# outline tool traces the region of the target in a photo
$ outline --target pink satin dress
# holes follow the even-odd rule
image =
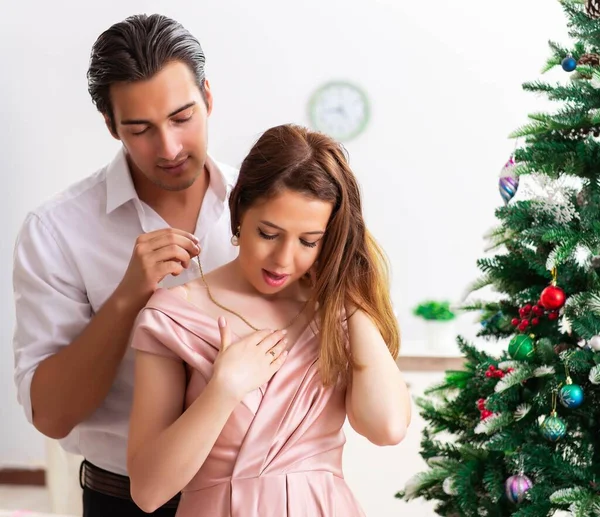
[[[363,512],[344,479],[342,471],[342,454],[345,438],[342,428],[345,420],[345,391],[337,387],[323,387],[316,365],[320,340],[309,325],[293,346],[284,364],[266,385],[248,394],[234,410],[205,462],[190,483],[183,489],[177,517],[364,517]],[[220,337],[217,322],[181,297],[164,289],[158,289],[138,318],[131,345],[137,349],[183,360],[188,368],[188,382],[184,408],[189,407],[206,385],[212,374],[213,367],[220,345]]]

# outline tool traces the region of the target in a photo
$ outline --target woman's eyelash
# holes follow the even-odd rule
[[[268,234],[264,232],[259,228],[258,231],[259,235],[263,238],[267,240],[272,240],[278,237],[278,235],[276,234]],[[318,241],[316,242],[309,242],[302,239],[300,239],[301,244],[306,247],[313,248],[317,246]]]
[[[261,237],[268,240],[272,240],[276,238],[278,236],[276,235],[268,234],[264,232],[260,229],[258,229],[258,232]]]

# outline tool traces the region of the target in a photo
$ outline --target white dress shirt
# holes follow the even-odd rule
[[[15,377],[19,400],[30,423],[33,419],[30,392],[32,377],[39,363],[71,343],[83,330],[123,278],[131,257],[135,241],[140,234],[170,226],[151,208],[138,198],[122,148],[110,164],[62,193],[28,215],[16,241],[13,280],[16,309],[16,327],[14,335]],[[133,389],[133,350],[128,348],[111,389],[101,406],[85,421],[76,426],[69,435],[60,441],[66,451],[85,456],[92,463],[109,471],[125,475],[128,425]],[[207,163],[210,180],[197,222],[195,234],[199,240],[203,270],[209,271],[235,258],[238,249],[231,245],[230,214],[226,197],[238,174],[234,169],[216,163],[209,157]],[[198,267],[194,261],[179,277],[166,277],[162,285],[167,287],[194,279],[198,276]]]

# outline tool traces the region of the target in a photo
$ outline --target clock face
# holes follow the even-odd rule
[[[310,99],[309,108],[309,114],[311,122],[314,128],[340,141],[347,141],[355,137],[362,132],[368,122],[369,114],[369,108],[367,96],[360,88],[348,82],[336,81],[325,84],[316,91]]]

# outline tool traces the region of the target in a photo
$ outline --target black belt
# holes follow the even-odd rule
[[[113,473],[100,468],[94,465],[85,459],[80,466],[80,484],[82,488],[86,487],[90,489],[105,495],[127,500],[132,501],[130,490],[130,481],[129,477]],[[177,508],[181,494],[177,494],[161,508]]]

